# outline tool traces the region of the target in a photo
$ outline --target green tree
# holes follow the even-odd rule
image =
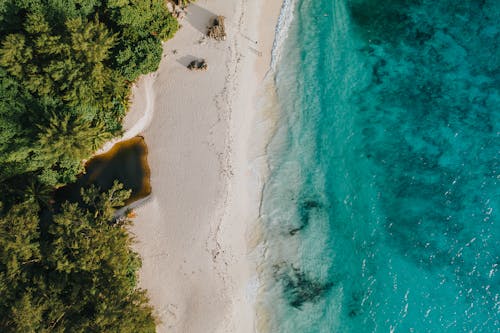
[[[31,293],[27,292],[22,295],[14,304],[11,310],[11,322],[10,324],[12,331],[21,332],[32,333],[41,332],[40,328],[42,327],[43,315],[44,308],[38,304],[33,299]]]
[[[25,281],[27,271],[34,263],[39,262],[41,254],[39,244],[38,206],[29,202],[13,206],[6,215],[0,218],[0,277],[1,282],[0,287],[0,294],[4,297],[10,293],[10,290],[15,290],[18,284]]]
[[[32,59],[33,55],[33,51],[31,47],[27,44],[25,35],[20,34],[11,34],[6,36],[2,43],[2,47],[0,50],[0,65],[6,67],[10,73],[14,76],[19,79],[24,77],[23,68]]]
[[[23,203],[14,206],[5,213],[0,208],[0,326],[0,331],[4,331],[1,327],[17,326],[17,323],[21,324],[22,320],[20,312],[23,307],[31,300],[23,297],[24,287],[29,285],[31,280],[31,273],[36,265],[41,261],[41,252],[39,244],[40,233],[39,232],[38,207],[31,203]],[[34,311],[32,320],[39,317]],[[14,319],[14,323],[9,321]],[[19,318],[19,322],[15,321]]]
[[[164,1],[160,0],[135,0],[121,1],[113,1],[111,15],[111,19],[121,30],[119,45],[115,48],[117,56],[115,65],[128,80],[133,81],[141,74],[156,70],[161,59],[162,48],[161,41],[165,41],[173,37],[178,28],[178,23],[168,11],[165,6]]]
[[[99,123],[94,125],[90,122],[86,121],[80,117],[76,117],[70,114],[61,115],[53,114],[45,125],[38,125],[40,131],[38,136],[39,154],[45,157],[46,160],[56,162],[66,159],[77,160],[81,160],[87,157],[103,143],[111,137],[109,133],[105,132],[103,126]]]
[[[131,248],[132,242],[126,228],[130,221],[113,219],[115,208],[121,206],[131,192],[123,190],[122,184],[116,183],[109,191],[103,192],[94,187],[82,191],[81,203],[63,203],[55,214],[42,216],[30,200],[2,212],[0,221],[0,332],[155,332],[155,321],[145,293],[136,287],[136,275],[141,263],[139,257]]]
[[[94,187],[83,190],[78,202],[55,202],[53,195],[57,187],[74,180],[82,169],[83,161],[93,154],[103,143],[121,131],[121,121],[126,112],[130,83],[140,75],[156,69],[161,59],[162,42],[172,37],[179,26],[161,0],[2,0],[0,4],[0,202],[0,262],[0,332],[155,332],[155,321],[145,293],[137,288],[137,271],[141,264],[139,256],[131,249],[132,242],[126,228],[130,221],[114,218],[116,208],[122,206],[130,194],[118,183],[105,193]]]
[[[73,180],[75,175],[83,170],[81,161],[97,149],[107,140],[111,139],[111,134],[105,131],[104,126],[100,124],[95,125],[90,122],[86,121],[81,117],[76,117],[70,114],[61,115],[53,114],[49,119],[47,124],[39,125],[39,132],[32,160],[36,165],[43,164],[53,166],[44,173],[43,172],[42,182],[54,185],[64,183]],[[54,175],[54,179],[50,181],[52,172]]]

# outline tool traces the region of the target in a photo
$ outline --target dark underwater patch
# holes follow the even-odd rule
[[[299,218],[299,225],[294,227],[289,230],[289,235],[294,236],[299,232],[305,229],[309,225],[310,221],[310,216],[313,210],[318,209],[323,209],[322,204],[318,200],[307,199],[303,200],[299,200],[298,207],[297,206]]]
[[[498,252],[486,241],[480,246],[467,245],[471,239],[486,238],[494,231],[493,217],[484,212],[498,204],[498,156],[498,105],[491,104],[492,99],[500,103],[500,22],[492,18],[500,13],[498,1],[350,1],[349,10],[355,30],[367,46],[357,49],[371,69],[371,84],[362,91],[353,93],[352,100],[356,106],[364,153],[377,168],[377,187],[380,192],[380,207],[385,217],[384,224],[387,246],[404,258],[410,268],[425,271],[430,277],[435,274],[446,275],[449,288],[472,291],[475,296],[467,300],[486,314],[496,312],[490,295],[498,295],[498,284],[485,291],[483,286],[492,283],[483,280],[498,257]],[[461,317],[463,325],[473,325],[474,319]],[[386,135],[375,135],[382,124],[386,131]],[[465,247],[469,255],[461,254]],[[474,276],[464,272],[475,272]]]
[[[299,310],[306,303],[315,303],[329,291],[334,285],[334,283],[330,281],[325,282],[313,277],[309,274],[298,268],[293,265],[283,263],[280,265],[274,265],[275,273],[275,278],[280,281],[283,287],[283,292],[290,305],[291,306]]]
[[[359,28],[358,32],[364,35],[367,40],[382,38],[387,42],[395,42],[403,35],[407,32],[407,27],[410,20],[409,11],[412,6],[421,2],[420,0],[388,0],[384,1],[372,0],[364,1],[348,1],[348,7],[350,16],[354,23]]]
[[[365,298],[365,293],[357,290],[351,292],[348,296],[349,297],[346,302],[346,310],[348,317],[352,318],[361,315],[363,312],[362,303],[364,296]]]
[[[282,236],[307,240],[298,249],[318,265],[305,271],[285,263],[277,266],[275,277],[290,308],[299,310],[284,311],[297,317],[283,319],[294,324],[298,332],[329,331],[331,325],[341,324],[340,332],[389,332],[391,326],[403,331],[429,332],[440,331],[493,331],[499,324],[490,320],[497,314],[498,278],[498,177],[500,164],[498,157],[500,113],[500,6],[498,1],[364,0],[299,0],[296,35],[290,30],[302,59],[289,58],[283,66],[294,64],[297,77],[282,76],[285,111],[295,121],[285,161],[299,164],[296,170],[303,183],[293,195],[296,213],[289,224],[284,226]],[[342,294],[342,310],[339,318],[326,318],[340,306],[333,297],[338,287]],[[308,303],[325,303],[324,313],[314,306],[315,313],[307,313]],[[325,272],[334,272],[343,279],[317,279]],[[289,175],[280,173],[279,181],[286,182]],[[311,14],[319,15],[320,19],[310,20]],[[323,19],[326,14],[335,19]],[[318,187],[326,191],[318,194]]]

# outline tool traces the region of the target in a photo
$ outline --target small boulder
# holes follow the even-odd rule
[[[208,65],[205,59],[198,59],[200,60],[195,60],[191,61],[187,68],[192,71],[204,71],[208,70]]]
[[[213,19],[212,25],[208,29],[207,36],[214,39],[218,41],[224,41],[226,38],[225,25],[224,21],[225,17],[223,16],[217,16],[217,17]]]

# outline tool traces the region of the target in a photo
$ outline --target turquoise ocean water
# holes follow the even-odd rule
[[[290,333],[339,332],[500,332],[500,187],[499,162],[500,138],[500,0],[297,0],[293,5],[293,18],[276,64],[276,80],[278,103],[282,113],[276,134],[269,145],[270,177],[264,189],[262,212],[266,241],[262,305],[270,317],[268,331]]]

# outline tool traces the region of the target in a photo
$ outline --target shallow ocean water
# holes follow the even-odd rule
[[[476,1],[378,0],[296,0],[294,14],[276,71],[277,93],[282,114],[278,130],[269,147],[270,178],[265,186],[262,213],[267,248],[264,269],[264,299],[261,304],[271,316],[269,331],[275,332],[500,332],[500,230],[498,212],[500,208],[499,166],[500,132],[500,2],[491,0]]]

